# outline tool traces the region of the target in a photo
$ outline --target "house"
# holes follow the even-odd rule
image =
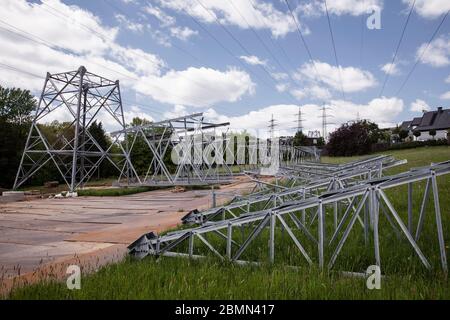
[[[436,131],[436,136],[435,134],[434,139],[446,139],[448,130],[450,130],[450,109],[444,109],[440,107],[435,111],[424,112],[422,116],[414,118],[409,121],[405,121],[400,125],[400,129],[408,131],[411,135],[418,130],[422,134],[416,139],[419,141],[424,141],[433,139],[433,136],[430,135],[430,131],[432,130]]]

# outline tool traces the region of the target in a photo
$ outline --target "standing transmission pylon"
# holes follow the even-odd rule
[[[272,113],[271,120],[269,120],[269,127],[268,125],[269,131],[269,138],[272,139],[274,138],[275,134],[275,127],[277,126],[276,121],[274,118],[273,114]]]
[[[54,165],[62,178],[72,192],[88,181],[104,160],[108,161],[120,172],[129,173],[132,167],[125,143],[125,133],[113,137],[112,143],[106,148],[101,146],[90,132],[89,128],[100,115],[105,121],[123,130],[125,125],[119,85],[119,81],[112,81],[87,71],[82,65],[78,70],[69,72],[53,74],[47,73],[44,86],[34,118],[32,122],[14,184],[14,189],[19,187],[46,165]],[[56,135],[56,139],[48,135],[41,124],[47,121],[53,114],[66,115],[70,120],[62,124]]]
[[[332,117],[331,115],[327,114],[327,110],[331,109],[324,104],[321,108],[322,114],[322,115],[318,117],[322,118],[322,136],[325,141],[327,141],[328,133],[327,131],[328,125],[333,124],[333,123],[328,122],[328,118]]]
[[[298,108],[297,121],[296,119],[297,125],[297,132],[303,132],[303,120],[302,116],[301,107]]]

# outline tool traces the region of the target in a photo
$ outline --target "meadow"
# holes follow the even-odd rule
[[[200,253],[208,254],[207,258],[200,260],[163,257],[148,257],[139,261],[128,258],[119,263],[103,267],[97,273],[82,276],[81,290],[68,290],[65,283],[48,281],[13,290],[9,299],[450,299],[450,282],[446,274],[440,270],[438,243],[435,230],[433,201],[429,201],[423,233],[418,242],[434,268],[430,271],[425,268],[404,238],[396,236],[385,220],[380,217],[380,246],[383,277],[380,290],[368,290],[364,278],[345,275],[339,271],[364,272],[368,265],[374,264],[372,242],[365,243],[362,232],[352,232],[334,268],[330,271],[308,266],[281,228],[277,229],[276,253],[274,265],[266,262],[268,233],[264,231],[251,245],[242,258],[251,261],[263,261],[260,266],[242,266],[219,260],[208,253],[207,249],[195,244]],[[384,152],[398,159],[407,159],[409,163],[392,169],[385,174],[394,174],[411,168],[423,166],[450,159],[450,146],[440,146]],[[450,175],[438,177],[438,184],[447,255],[449,257],[450,231]],[[406,220],[406,186],[389,190],[388,196],[405,222]],[[415,210],[414,224],[417,224],[417,212],[420,205],[425,183],[415,185],[413,201]],[[356,156],[351,158],[323,158],[324,162],[345,162],[355,160]],[[305,241],[305,249],[314,251],[314,244]],[[220,238],[209,237],[208,242],[219,242]]]

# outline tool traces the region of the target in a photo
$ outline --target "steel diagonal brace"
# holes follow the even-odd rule
[[[439,245],[440,249],[441,262],[442,268],[446,274],[448,270],[447,265],[446,251],[444,238],[442,225],[440,205],[439,202],[439,195],[437,183],[436,174],[433,169],[431,172],[431,177],[432,185],[434,200],[435,214]]]
[[[238,250],[232,260],[237,260],[252,241],[256,238],[266,225],[268,222],[270,215],[271,214],[267,214],[262,220],[258,226],[254,229],[250,235],[244,242],[240,248]]]
[[[190,237],[191,236],[191,232],[186,232],[179,238],[174,241],[163,248],[156,251],[156,254],[160,255],[167,251],[168,251],[175,247],[186,239]]]
[[[355,213],[351,219],[345,231],[334,252],[330,260],[328,265],[328,269],[332,268],[334,264],[336,259],[340,252],[348,237],[359,214],[362,209],[365,202],[368,197],[369,191],[368,193],[368,189],[364,194],[359,204]]]
[[[306,251],[295,236],[294,234],[288,225],[285,221],[280,215],[276,215],[276,216],[282,224],[286,230],[289,235],[292,239],[297,247],[310,265],[312,265],[312,261]]]
[[[209,242],[200,234],[195,234],[209,249],[221,259],[224,260],[224,258]]]
[[[427,179],[426,187],[425,188],[424,195],[422,200],[418,223],[415,236],[416,243],[419,239],[422,230],[425,217],[426,209],[430,191],[431,179]]]
[[[304,232],[308,238],[310,238],[316,245],[317,243],[317,241],[314,237],[309,231],[305,225],[297,218],[294,213],[289,213],[289,216],[296,226],[296,227]]]
[[[378,190],[378,192],[381,196],[397,222],[401,229],[419,257],[420,259],[427,269],[431,269],[431,266],[419,247],[399,216],[395,209],[385,194],[382,190]]]
[[[154,156],[157,160],[157,162],[161,165],[161,169],[166,177],[170,182],[173,182],[172,178],[165,165],[163,161],[163,160],[158,153],[154,148],[153,144],[150,142],[148,140],[145,134],[141,128],[140,132],[149,148]]]
[[[353,198],[350,204],[347,208],[339,224],[331,238],[329,242],[329,245],[331,245],[334,240],[335,240],[337,236],[344,224],[350,214],[350,213],[353,208],[356,212],[356,208],[354,208],[354,205],[356,201],[357,197],[353,197]]]

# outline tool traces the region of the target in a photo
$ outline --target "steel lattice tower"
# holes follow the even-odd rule
[[[297,132],[303,132],[303,120],[302,116],[301,107],[298,108],[297,121]]]
[[[101,114],[102,119],[107,118],[112,124],[121,129],[125,129],[125,123],[119,85],[119,81],[112,81],[87,71],[82,65],[78,70],[64,73],[47,74],[36,112],[31,125],[14,185],[14,189],[19,187],[47,164],[51,163],[56,167],[64,181],[72,192],[86,183],[104,160],[109,161],[118,171],[129,175],[131,166],[130,157],[124,142],[126,138],[126,133],[114,136],[111,144],[105,151],[88,130],[90,126]],[[50,139],[40,125],[51,117],[55,112],[68,114],[71,119],[68,126],[57,132],[57,139]],[[112,146],[117,146],[116,153],[112,153]]]

